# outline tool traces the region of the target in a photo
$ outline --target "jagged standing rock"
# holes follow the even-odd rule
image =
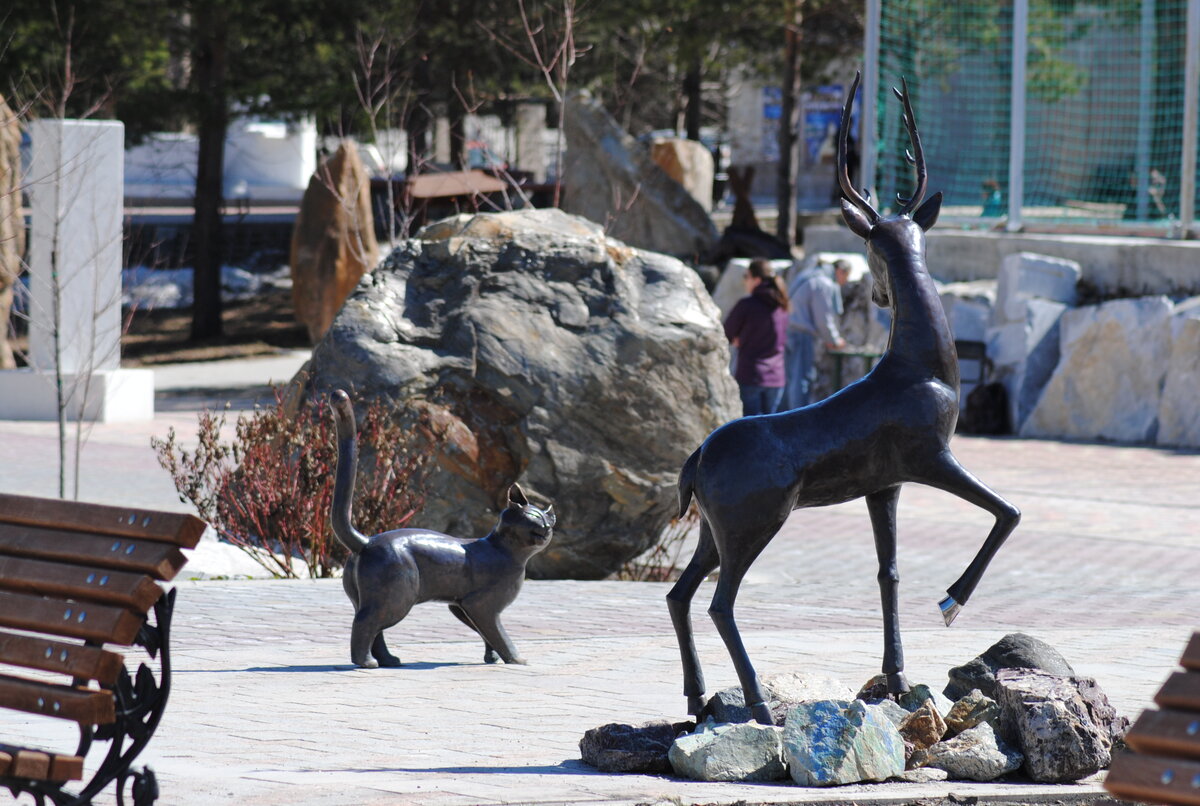
[[[15,368],[16,364],[8,338],[10,313],[13,300],[13,286],[22,270],[21,262],[24,251],[25,227],[21,209],[21,186],[20,129],[17,116],[0,95],[0,370]]]
[[[564,188],[562,210],[582,216],[604,227],[611,236],[635,247],[686,258],[695,258],[709,253],[718,240],[718,233],[708,214],[683,186],[669,177],[651,158],[647,151],[619,126],[598,101],[585,91],[576,91],[566,97],[565,132],[567,147],[564,175],[571,178]]]
[[[365,272],[370,272],[379,261],[379,249],[375,234],[368,175],[355,146],[343,142],[331,157],[320,165],[308,184],[294,225],[290,259],[295,316],[306,328],[314,345],[325,334],[342,304]]]

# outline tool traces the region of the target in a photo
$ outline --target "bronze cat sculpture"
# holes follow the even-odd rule
[[[355,609],[351,638],[351,659],[358,667],[399,666],[401,661],[389,652],[382,632],[404,619],[415,604],[430,601],[446,602],[453,614],[485,640],[484,661],[524,664],[501,623],[499,614],[518,597],[528,560],[548,545],[556,519],[552,506],[542,510],[530,504],[516,483],[509,488],[507,505],[494,529],[482,539],[463,539],[425,529],[410,528],[385,531],[368,539],[354,528],[350,514],[357,468],[356,426],[352,405],[345,391],[336,390],[331,398],[338,439],[338,460],[331,516],[334,535],[352,553],[344,569],[343,586]]]

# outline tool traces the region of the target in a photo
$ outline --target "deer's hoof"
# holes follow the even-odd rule
[[[889,695],[900,695],[910,691],[911,687],[906,677],[903,672],[898,672],[894,673],[890,673],[886,675],[887,691]]]
[[[775,725],[774,718],[769,708],[766,703],[761,702],[751,706],[751,713],[754,720],[760,724],[771,726]]]
[[[961,610],[963,605],[956,601],[952,596],[948,595],[939,602],[939,608],[944,619],[945,624],[948,628],[956,618]]]

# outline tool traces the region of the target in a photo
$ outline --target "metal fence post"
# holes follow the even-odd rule
[[[1141,0],[1138,124],[1135,174],[1136,178],[1136,213],[1138,221],[1145,221],[1149,217],[1150,157],[1151,150],[1154,103],[1153,71],[1154,59],[1156,0]]]
[[[1182,155],[1180,171],[1180,237],[1187,238],[1194,222],[1195,210],[1198,112],[1200,114],[1200,3],[1192,1],[1187,4],[1185,73],[1184,79],[1184,112],[1182,142]]]
[[[859,139],[860,167],[860,184],[870,192],[872,198],[877,199],[876,186],[877,151],[877,105],[878,101],[881,25],[881,0],[866,0],[866,23],[864,35],[864,72],[862,102],[860,113],[860,135]]]
[[[1023,175],[1025,152],[1026,101],[1026,68],[1028,25],[1028,0],[1014,0],[1012,34],[1012,59],[1010,137],[1007,232],[1019,232],[1023,227],[1022,211],[1024,191]]]

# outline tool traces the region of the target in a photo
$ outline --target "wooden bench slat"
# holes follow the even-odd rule
[[[57,783],[82,780],[84,758],[72,755],[71,756],[0,745],[0,777],[20,777]],[[15,768],[27,774],[18,776],[13,772],[14,755],[19,760]],[[37,773],[42,766],[47,769],[46,777],[39,777],[28,773]]]
[[[76,603],[25,594],[0,591],[0,627],[4,627],[107,643],[130,645],[136,636],[144,620],[142,616],[126,609],[94,603]]]
[[[53,499],[0,494],[0,522],[18,523],[70,530],[116,535],[170,543],[188,548],[194,548],[205,529],[205,523],[194,515],[128,508]]]
[[[94,680],[104,685],[113,686],[119,677],[125,659],[120,654],[99,648],[29,635],[21,635],[0,631],[0,662],[9,665],[60,673],[73,677]]]
[[[73,721],[85,725],[109,724],[115,721],[115,701],[112,691],[86,689],[40,682],[7,675],[0,675],[0,707]]]
[[[1125,752],[1115,757],[1104,783],[1105,788],[1111,793],[1126,800],[1159,803],[1175,804],[1179,806],[1200,806],[1200,763],[1176,759],[1168,759]]]
[[[1181,665],[1190,670],[1196,671],[1200,671],[1200,632],[1196,632],[1192,636],[1187,646],[1181,659]]]
[[[1200,713],[1169,710],[1145,710],[1126,734],[1125,741],[1131,748],[1140,753],[1155,755],[1200,759]]]
[[[29,559],[0,556],[0,589],[68,598],[77,601],[92,601],[123,606],[144,614],[162,594],[162,590],[149,575]]]
[[[90,565],[121,571],[146,573],[159,580],[170,581],[186,562],[186,558],[177,546],[167,543],[131,539],[126,537],[90,535],[78,532],[14,524],[0,524],[0,555],[4,555]]]
[[[1167,680],[1154,698],[1154,702],[1162,708],[1168,708],[1189,711],[1200,711],[1200,672],[1175,672]]]

